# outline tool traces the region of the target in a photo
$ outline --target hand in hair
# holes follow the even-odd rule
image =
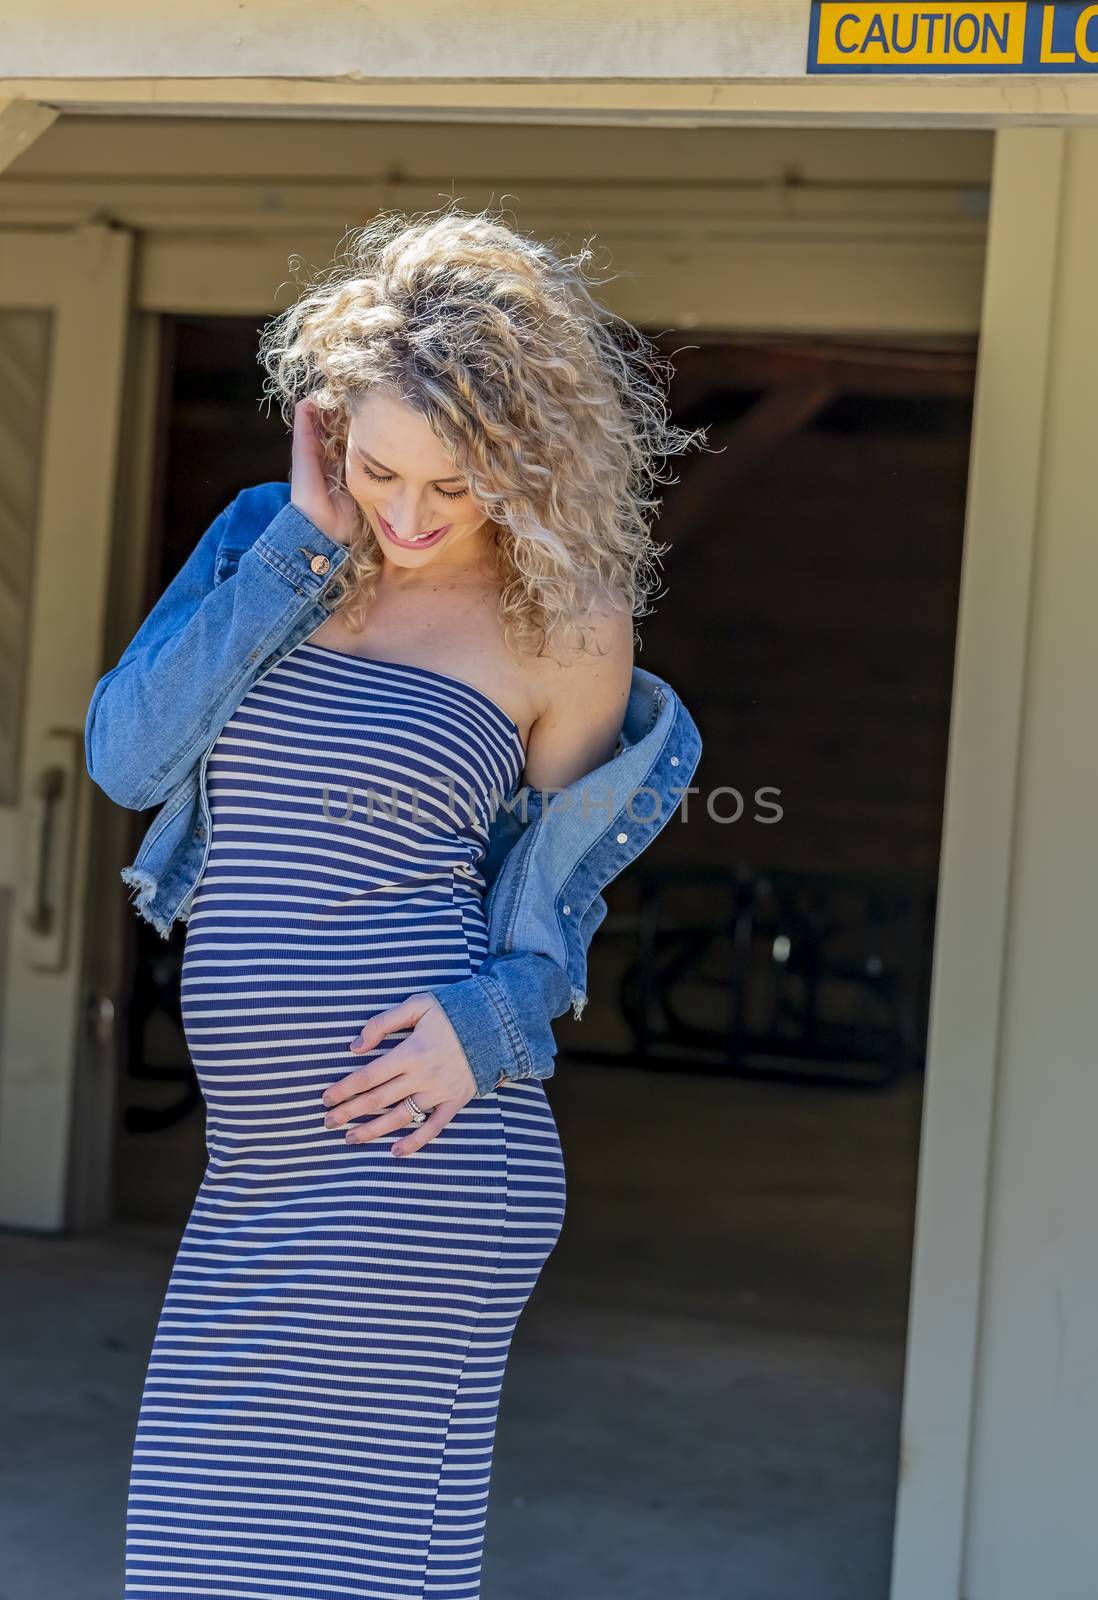
[[[324,468],[324,451],[315,402],[306,398],[295,405],[292,448],[291,501],[321,531],[336,542],[349,545],[358,525],[355,503],[344,486],[333,490],[327,479]]]

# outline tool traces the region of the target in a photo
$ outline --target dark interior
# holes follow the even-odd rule
[[[750,1540],[785,1517],[785,1546],[759,1547],[760,1586],[742,1591],[783,1600],[884,1595],[891,1537],[920,1111],[975,365],[975,341],[894,343],[694,335],[661,342],[677,368],[670,398],[677,423],[710,426],[709,446],[676,462],[655,533],[666,544],[665,596],[641,623],[638,663],[670,679],[697,719],[706,747],[686,808],[607,893],[610,913],[593,946],[586,1014],[557,1022],[560,1059],[549,1088],[570,1168],[570,1216],[516,1339],[512,1360],[526,1375],[505,1398],[499,1471],[505,1484],[529,1438],[532,1458],[558,1442],[579,1478],[610,1518],[615,1492],[651,1509],[653,1541],[676,1526],[716,1551],[732,1526]],[[210,521],[242,486],[288,476],[287,430],[260,406],[256,318],[164,318],[159,457],[150,522],[150,607]],[[133,917],[129,1068],[118,1147],[118,1215],[181,1226],[205,1162],[201,1101],[180,1034],[177,985],[184,930],[167,941]],[[523,1526],[563,1585],[594,1595],[579,1568],[589,1528],[564,1552],[550,1516]],[[642,1539],[632,1597],[670,1593]],[[789,1517],[811,1473],[815,1519]],[[133,818],[135,850],[151,814]],[[729,1595],[716,1581],[689,1594]]]

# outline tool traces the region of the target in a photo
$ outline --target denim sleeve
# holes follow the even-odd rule
[[[501,1073],[510,1079],[549,1078],[555,1069],[556,1044],[550,1021],[569,1009],[570,985],[566,971],[547,955],[526,950],[502,955],[490,955],[474,976],[427,990],[439,1002],[459,1038],[481,1097],[495,1091]]]
[[[259,490],[245,490],[215,519],[153,608],[115,666],[94,687],[84,727],[88,775],[117,803],[139,811],[160,803],[197,760],[225,722],[256,670],[256,665],[349,557],[348,547],[330,539],[290,502],[283,505],[241,556],[236,573],[216,585],[214,567],[218,547],[237,516],[253,514],[263,501]],[[312,571],[309,559],[319,553],[329,558],[324,575]]]

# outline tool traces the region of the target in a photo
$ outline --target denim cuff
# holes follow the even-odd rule
[[[536,951],[519,951],[501,955],[489,955],[476,975],[428,990],[446,1013],[464,1049],[480,1096],[495,1091],[500,1073],[513,1080],[551,1077],[555,1069],[556,1044],[550,1022],[569,1007],[568,976],[554,960]]]
[[[348,546],[330,538],[290,501],[278,511],[251,548],[295,588],[299,594],[310,597],[327,586],[337,572],[350,558]]]
[[[475,976],[429,990],[445,1012],[459,1039],[476,1083],[477,1095],[484,1096],[495,1092],[501,1072],[512,1080],[530,1075],[530,1065],[521,1032],[499,987],[489,978]]]

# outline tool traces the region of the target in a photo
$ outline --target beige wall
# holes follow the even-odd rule
[[[1090,1144],[1098,1109],[1092,1018],[1097,911],[1094,817],[1098,812],[1098,558],[1091,523],[1096,315],[1092,304],[1098,249],[1098,135],[1092,130],[1012,130],[997,139],[975,412],[924,1116],[893,1599],[1092,1600],[1098,1566],[1093,1491],[1098,1478],[1098,1276],[1093,1238],[1098,1180]]]
[[[781,120],[883,126],[1004,126],[1015,120],[1085,121],[1098,119],[1098,83],[1090,76],[953,75],[832,77],[806,75],[811,0],[687,0],[632,0],[625,12],[619,0],[537,0],[503,6],[496,0],[470,0],[459,16],[442,0],[317,0],[306,8],[291,0],[191,0],[149,5],[142,0],[108,0],[92,8],[78,0],[18,0],[6,8],[0,63],[0,91],[72,111],[87,108],[298,115],[327,111],[349,116],[480,117],[683,123],[699,126]]]
[[[815,138],[787,129],[509,128],[502,173],[499,129],[488,125],[149,118],[64,116],[0,176],[0,225],[61,226],[98,213],[136,231],[137,303],[145,309],[254,312],[271,306],[294,252],[311,261],[326,260],[345,230],[382,207],[432,208],[452,193],[464,205],[502,204],[520,225],[575,245],[592,237],[608,302],[633,320],[665,327],[972,334],[978,325],[992,136],[984,132],[864,133],[836,130]]]
[[[150,6],[143,0],[108,0],[92,9],[75,0],[35,0],[34,6],[13,6],[5,21],[4,70],[19,75],[262,77],[479,77],[495,75],[568,78],[574,77],[650,75],[673,77],[791,76],[804,70],[808,0],[774,0],[730,6],[718,0],[685,0],[671,8],[661,0],[631,0],[627,29],[616,0],[555,0],[555,4],[471,4],[458,16],[449,0],[414,0],[399,7],[386,0],[321,0],[305,9],[295,0],[237,0],[230,9],[220,0],[194,0]]]

